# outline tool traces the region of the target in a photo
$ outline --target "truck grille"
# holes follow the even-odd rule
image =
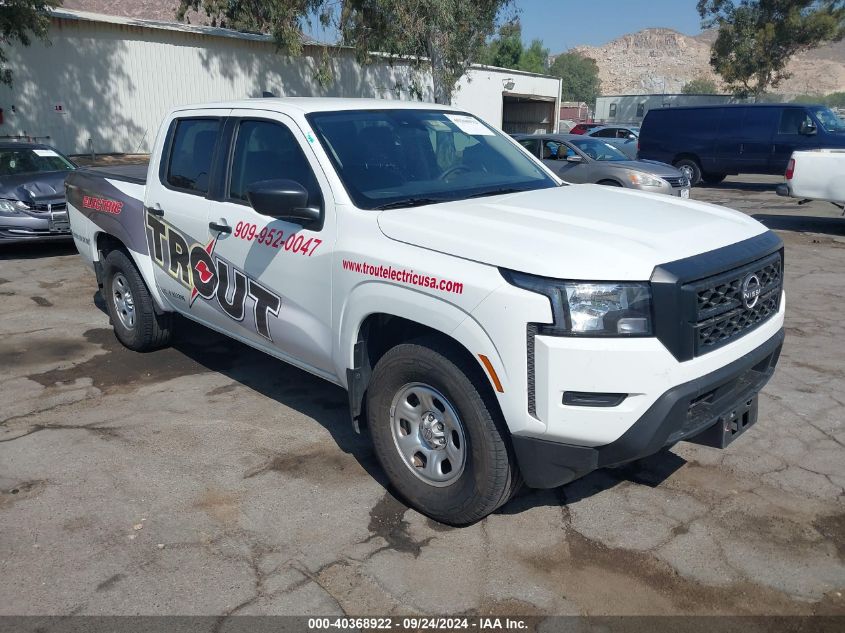
[[[684,176],[677,177],[662,177],[674,188],[685,187],[689,187],[690,183],[688,179]]]
[[[63,201],[61,202],[52,203],[51,208],[54,211],[62,211],[66,209],[66,202]],[[32,206],[32,210],[41,211],[48,211],[48,203],[37,203]]]
[[[740,268],[690,284],[684,290],[696,292],[697,310],[694,328],[695,336],[695,356],[701,355],[728,343],[760,325],[779,311],[782,286],[782,258],[779,252]],[[752,280],[750,287],[760,289],[755,301],[746,301],[743,296],[743,285]]]

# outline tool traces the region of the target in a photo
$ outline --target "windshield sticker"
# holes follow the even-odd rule
[[[467,115],[449,114],[445,114],[445,117],[458,127],[460,131],[473,136],[493,136],[494,132],[491,130],[480,121],[474,117]]]
[[[48,149],[33,149],[33,152],[37,155],[41,157],[58,157],[58,155],[55,151]]]

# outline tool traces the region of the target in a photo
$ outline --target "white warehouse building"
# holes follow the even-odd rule
[[[737,103],[743,101],[730,95],[718,94],[677,94],[608,95],[597,97],[594,118],[596,122],[608,124],[616,123],[641,124],[649,109],[690,106],[717,105],[731,103]]]
[[[270,93],[276,96],[326,96],[432,100],[431,75],[404,63],[359,65],[351,48],[333,47],[328,48],[332,81],[322,86],[315,77],[326,48],[317,42],[306,42],[302,57],[279,56],[271,37],[210,27],[119,17],[59,9],[53,11],[48,43],[35,40],[30,47],[9,47],[9,66],[14,74],[12,87],[0,86],[0,138],[30,137],[53,145],[67,153],[149,153],[162,117],[172,107],[184,104],[255,97]],[[476,65],[457,84],[453,104],[508,132],[555,131],[559,116],[560,78]]]

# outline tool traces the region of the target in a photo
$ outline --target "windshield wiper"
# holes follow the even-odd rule
[[[385,210],[403,208],[407,208],[439,203],[447,201],[447,199],[427,197],[413,197],[399,200],[374,207],[372,208],[376,210]]]
[[[485,197],[489,196],[502,195],[523,192],[527,189],[513,188],[502,188],[481,192],[467,196],[467,199]]]

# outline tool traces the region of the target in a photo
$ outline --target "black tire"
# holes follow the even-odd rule
[[[602,180],[597,183],[597,184],[605,186],[622,187],[623,185],[618,182],[614,180]]]
[[[700,167],[696,160],[692,158],[683,158],[673,162],[674,166],[689,176],[690,184],[692,186],[696,186],[701,183],[702,176],[702,172]]]
[[[452,525],[467,525],[484,518],[510,499],[522,483],[513,453],[508,432],[494,395],[479,367],[452,345],[435,337],[426,337],[391,348],[377,363],[368,389],[367,400],[368,423],[376,455],[393,486],[409,505],[435,520]],[[411,384],[429,386],[441,394],[456,411],[464,432],[464,469],[448,484],[437,487],[416,475],[399,450],[393,434],[391,418],[393,401]]]
[[[707,173],[703,173],[702,178],[703,182],[709,185],[717,185],[724,181],[728,174],[720,173],[715,174]]]
[[[134,263],[124,251],[117,249],[109,252],[104,260],[104,281],[103,294],[116,337],[124,346],[134,351],[143,352],[151,351],[169,345],[172,338],[173,326],[173,318],[171,313],[156,313],[153,300],[145,283]],[[134,320],[129,324],[126,310],[118,307],[118,298],[115,291],[115,279],[129,290],[134,310]]]

